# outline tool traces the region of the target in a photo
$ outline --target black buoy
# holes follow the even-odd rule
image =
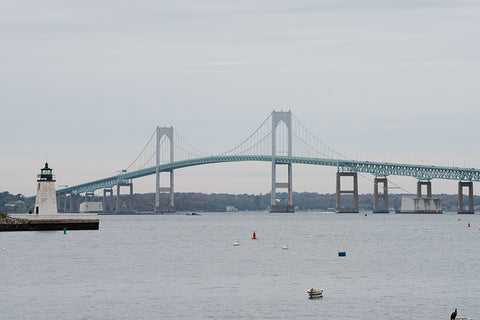
[[[457,308],[455,308],[455,311],[451,314],[450,319],[451,320],[455,320],[457,315]]]

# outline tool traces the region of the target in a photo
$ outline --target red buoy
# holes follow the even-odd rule
[[[470,227],[470,223],[468,223],[468,227]]]
[[[252,239],[257,239],[256,236],[255,230],[253,233]]]

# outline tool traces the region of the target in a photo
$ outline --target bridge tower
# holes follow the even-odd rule
[[[288,130],[286,139],[288,146],[288,156],[292,157],[292,129],[291,112],[279,112],[273,111],[272,114],[272,178],[271,197],[270,212],[294,212],[294,208],[292,200],[292,163],[281,163],[276,161],[277,149],[277,127],[283,122]],[[286,165],[287,167],[288,183],[277,183],[277,173],[276,171],[277,165]],[[276,192],[277,187],[287,189],[288,195],[287,205],[277,205]]]
[[[173,127],[157,127],[156,140],[156,190],[155,207],[155,211],[162,212],[175,212],[174,201],[174,173],[173,169],[169,170],[170,178],[170,183],[169,187],[160,187],[160,173],[159,169],[160,163],[160,145],[161,139],[165,136],[169,140],[170,148],[170,162],[174,162],[174,146],[173,131]],[[161,192],[170,194],[169,204],[167,208],[160,208],[160,194]]]

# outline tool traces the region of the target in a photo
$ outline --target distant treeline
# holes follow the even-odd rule
[[[8,191],[3,191],[5,192],[0,192],[0,211],[8,213],[23,212],[27,212],[32,209],[33,209],[34,205],[34,199],[27,199],[21,194],[14,195],[9,193]]]
[[[226,211],[226,206],[233,206],[240,211],[255,210],[266,210],[270,204],[270,194],[262,194],[258,195],[252,194],[214,194],[192,193],[175,193],[175,206],[177,211]],[[292,196],[294,205],[300,210],[334,210],[336,198],[335,194],[323,194],[307,192],[294,192]],[[135,210],[151,210],[155,199],[155,194],[150,193],[148,194],[135,194],[133,206]],[[457,195],[438,194],[433,197],[441,199],[441,203],[443,211],[456,211],[458,204]],[[361,194],[359,197],[359,206],[360,210],[373,210],[373,194]],[[396,210],[400,209],[402,195],[398,194],[389,194],[389,208]],[[346,197],[342,196],[342,207],[352,206],[353,197]],[[278,204],[285,204],[287,196],[286,193],[277,193]],[[161,203],[165,207],[168,203],[166,194],[162,194]],[[480,204],[480,196],[474,196],[474,205]]]
[[[270,194],[223,194],[183,193],[175,193],[175,207],[177,211],[210,211],[217,212],[226,211],[226,206],[233,206],[240,211],[259,211],[266,210],[270,204]],[[292,198],[297,210],[333,210],[335,207],[335,194],[323,194],[307,192],[294,192]],[[7,192],[0,192],[0,211],[9,213],[20,212],[27,212],[33,209],[34,203],[34,198],[26,198],[20,194],[14,195]],[[133,211],[152,211],[155,200],[155,193],[147,193],[145,194],[134,194],[133,201]],[[456,211],[458,204],[457,195],[438,194],[433,197],[441,199],[441,206],[444,211]],[[372,210],[373,206],[373,194],[361,194],[359,197],[359,204],[360,210]],[[395,210],[400,209],[402,195],[398,194],[389,194],[389,207]],[[287,193],[277,193],[278,204],[286,204]],[[347,207],[352,205],[352,197],[342,197],[342,206]],[[161,205],[165,207],[168,205],[168,201],[167,194],[161,194]],[[474,205],[480,205],[480,196],[474,196]],[[102,197],[96,197],[94,201],[101,201]],[[122,196],[122,202],[126,200],[126,196]]]

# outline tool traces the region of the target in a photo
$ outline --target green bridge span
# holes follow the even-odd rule
[[[275,163],[280,164],[301,164],[327,166],[337,167],[339,171],[350,172],[368,173],[377,177],[398,176],[408,176],[413,177],[419,180],[444,179],[462,181],[480,181],[480,170],[472,168],[447,167],[439,166],[417,165],[381,162],[361,161],[318,158],[275,156]],[[119,183],[146,176],[156,174],[156,167],[154,166],[139,170],[128,172],[105,178],[57,190],[57,194],[64,194],[68,193],[79,194],[105,188],[111,188]],[[159,172],[166,172],[182,168],[209,164],[229,162],[257,161],[268,162],[272,162],[272,156],[266,155],[235,155],[231,156],[212,156],[179,161],[159,165]]]

